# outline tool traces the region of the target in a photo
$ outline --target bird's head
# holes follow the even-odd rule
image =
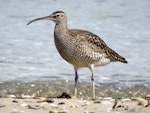
[[[51,20],[55,22],[57,24],[58,24],[65,21],[66,23],[67,19],[66,14],[62,11],[55,11],[57,12],[53,12],[51,15],[47,16],[34,19],[30,21],[27,25],[28,25],[33,22],[40,20]]]

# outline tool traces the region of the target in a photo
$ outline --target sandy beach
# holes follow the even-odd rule
[[[24,97],[22,98],[18,98],[14,96],[16,95],[10,95],[9,97],[5,98],[1,97],[0,100],[0,113],[34,113],[32,112],[41,113],[150,113],[150,108],[148,98],[149,100],[149,95],[147,100],[143,98],[133,97],[135,98],[129,99],[130,98],[122,99],[118,99],[117,101],[114,99],[110,97],[100,97],[96,99],[76,99],[73,97],[66,99],[68,98],[46,98],[42,97],[34,98],[28,95],[24,95]]]

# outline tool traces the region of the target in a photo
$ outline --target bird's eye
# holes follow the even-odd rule
[[[56,15],[58,17],[61,15]]]

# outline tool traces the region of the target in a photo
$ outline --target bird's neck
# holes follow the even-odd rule
[[[63,22],[59,23],[58,24],[56,23],[54,32],[56,36],[57,34],[57,37],[64,37],[65,38],[68,33],[68,31],[67,22]]]

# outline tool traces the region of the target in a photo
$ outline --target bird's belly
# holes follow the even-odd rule
[[[69,63],[77,67],[90,67],[91,64],[94,64],[94,66],[102,66],[107,64],[110,63],[110,60],[106,58],[105,59],[105,55],[97,53],[95,53],[91,51],[85,50],[87,49],[83,50],[79,50],[73,46],[71,45],[73,44],[68,44],[67,42],[63,42],[62,44],[62,40],[60,43],[59,40],[57,40],[57,43],[55,40],[55,44],[58,51],[62,58],[68,62]]]
[[[99,61],[95,63],[94,64],[95,68],[97,66],[103,66],[109,64],[111,62],[110,59],[106,58],[103,58],[99,59]]]

